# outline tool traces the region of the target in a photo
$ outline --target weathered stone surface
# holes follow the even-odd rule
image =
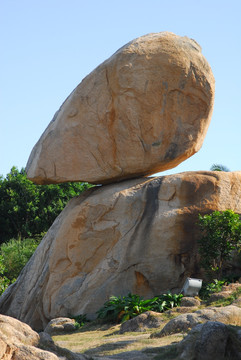
[[[191,330],[184,340],[180,342],[177,346],[177,359],[184,360],[216,360],[241,359],[241,343],[238,331],[222,323],[218,322],[209,321],[205,323],[197,325]]]
[[[51,320],[48,324],[44,330],[44,332],[46,332],[51,335],[56,334],[54,335],[59,334],[65,332],[71,332],[75,331],[75,320],[73,319],[62,317],[60,318],[56,318]]]
[[[130,292],[138,294],[147,298],[169,290],[176,292],[181,290],[186,277],[199,277],[196,254],[196,244],[198,236],[196,223],[199,215],[214,210],[232,209],[241,214],[241,172],[206,172],[190,172],[161,177],[137,179],[90,189],[76,198],[72,199],[54,223],[15,283],[9,287],[0,299],[0,312],[13,316],[29,324],[36,329],[43,329],[51,319],[62,316],[86,314],[91,318],[111,295],[126,295]]]
[[[201,53],[201,48],[194,40],[166,32],[142,36],[128,43],[86,77],[69,96],[60,108],[32,151],[26,169],[29,178],[38,184],[72,181],[84,181],[100,184],[156,173],[176,166],[199,150],[204,139],[210,121],[214,98],[214,79],[209,65]]]
[[[231,303],[236,306],[241,307],[241,296],[240,296]]]
[[[183,307],[196,307],[200,306],[200,300],[197,299],[193,297],[184,297],[181,299],[181,303],[180,306]]]
[[[239,307],[232,305],[223,308],[217,307],[212,307],[199,310],[193,313],[183,314],[169,321],[160,332],[154,333],[150,337],[161,337],[176,333],[183,332],[187,332],[195,326],[200,323],[204,323],[208,321],[218,321],[227,324],[236,325],[241,326],[241,310]]]
[[[39,335],[34,331],[28,325],[8,316],[0,315],[0,359],[9,360],[15,359],[18,360],[57,360],[58,358],[56,355],[48,351],[37,348],[39,341]]]
[[[52,352],[58,356],[58,359],[65,360],[87,360],[89,359],[92,360],[92,356],[91,358],[89,356],[78,353],[75,353],[65,348],[63,348],[55,344],[50,335],[46,332],[40,332],[39,334],[40,340],[38,345],[40,348],[47,349]]]
[[[212,293],[208,299],[210,303],[213,302],[217,301],[221,299],[226,299],[228,298],[239,289],[241,288],[241,285],[238,281],[237,283],[233,283],[226,285],[225,284],[222,288],[222,291],[216,293]],[[237,298],[236,304],[238,304],[238,300]],[[235,304],[235,301],[232,303]]]
[[[175,307],[171,309],[166,311],[166,314],[169,315],[174,316],[172,315],[177,316],[177,313],[182,314],[184,314],[192,312],[198,310],[198,307],[190,306],[181,306],[179,307]]]
[[[137,332],[135,331],[141,332],[151,328],[158,328],[163,322],[164,321],[161,314],[156,312],[150,311],[148,311],[144,313],[139,315],[134,318],[127,321],[122,324],[120,328],[120,333],[131,332]]]
[[[213,302],[223,299],[225,299],[229,298],[232,293],[232,291],[222,291],[220,292],[211,294],[208,300],[210,303]]]

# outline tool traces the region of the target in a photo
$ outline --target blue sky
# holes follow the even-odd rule
[[[186,171],[209,170],[213,163],[221,163],[233,171],[241,170],[240,146],[241,142],[241,0],[204,0],[198,1],[182,0],[123,0],[119,1],[105,0],[0,0],[0,43],[1,47],[0,66],[0,174],[5,176],[15,164],[19,169],[25,166],[33,147],[61,104],[78,83],[97,66],[130,40],[151,32],[170,31],[182,36],[187,36],[194,39],[201,45],[203,54],[211,65],[216,81],[216,89],[214,110],[212,120],[202,148],[199,152],[175,168],[164,173],[168,174]]]

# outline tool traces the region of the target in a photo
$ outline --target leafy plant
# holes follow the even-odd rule
[[[138,295],[132,294],[130,293],[126,296],[120,297],[111,296],[109,300],[97,311],[98,318],[103,319],[107,321],[119,322],[123,322],[132,318],[144,312],[149,311],[163,312],[176,306],[180,305],[180,301],[183,296],[182,294],[163,294],[150,299],[144,300]]]
[[[220,164],[213,164],[210,169],[212,171],[223,171],[227,172],[231,171],[224,165]]]
[[[81,315],[73,316],[70,315],[70,319],[71,318],[75,320],[75,329],[77,330],[79,329],[87,323],[88,321],[86,317],[86,314],[79,314]]]
[[[199,224],[202,235],[198,242],[199,246],[199,251],[201,259],[200,264],[207,272],[208,276],[212,276],[212,272],[216,272],[219,279],[222,275],[222,269],[223,261],[230,260],[234,250],[240,250],[241,240],[241,222],[238,214],[231,210],[227,210],[222,212],[216,211],[208,215],[208,214],[203,216],[199,215]]]
[[[201,299],[206,300],[209,298],[212,293],[220,292],[222,289],[223,285],[227,283],[225,280],[220,280],[214,279],[213,282],[209,283],[203,283],[202,287],[200,290],[199,295]]]
[[[137,315],[139,311],[140,297],[137,295],[133,295],[129,293],[127,296],[120,297],[113,296],[112,295],[108,301],[104,303],[103,307],[98,310],[97,312],[98,318],[113,322],[118,322],[122,320],[122,318],[128,317],[128,315],[131,316],[130,312],[131,310],[133,316],[134,311]]]

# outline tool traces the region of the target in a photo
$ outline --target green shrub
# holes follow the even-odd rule
[[[231,210],[227,210],[222,212],[215,211],[209,215],[208,214],[203,216],[199,215],[199,223],[202,235],[198,242],[200,258],[201,258],[200,264],[206,271],[209,276],[213,277],[214,271],[219,279],[222,277],[222,268],[224,261],[232,259],[231,258],[233,251],[239,251],[241,243],[241,222],[238,214],[235,213]]]
[[[0,295],[5,291],[9,284],[13,283],[19,275],[21,271],[32,255],[38,245],[38,241],[35,239],[27,239],[21,240],[11,239],[9,242],[1,244],[0,249]]]
[[[222,289],[223,285],[227,283],[225,280],[220,280],[214,279],[213,282],[209,283],[203,283],[202,287],[200,290],[199,295],[201,299],[206,300],[209,298],[212,293],[220,292]]]
[[[6,290],[10,283],[10,281],[4,274],[4,273],[6,269],[3,263],[3,258],[0,254],[0,295]]]
[[[11,172],[4,178],[0,175],[0,243],[8,241],[12,238],[26,238],[39,236],[42,232],[46,232],[71,198],[80,195],[81,192],[92,186],[87,183],[66,183],[46,185],[36,185],[28,179],[24,168],[19,171],[16,167],[12,167]]]
[[[126,296],[120,297],[111,296],[109,300],[97,311],[97,315],[99,319],[104,319],[105,321],[116,322],[123,322],[132,318],[144,312],[149,311],[163,312],[176,306],[180,305],[180,301],[183,296],[182,294],[163,294],[150,299],[144,300],[138,295],[132,294],[130,293]]]
[[[70,318],[75,320],[75,329],[77,330],[79,329],[87,323],[88,321],[86,317],[86,314],[79,314],[81,315],[73,316],[71,315],[69,316]]]

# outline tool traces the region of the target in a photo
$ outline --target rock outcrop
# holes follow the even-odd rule
[[[214,78],[209,65],[201,52],[201,48],[194,40],[166,32],[162,32],[141,37],[128,43],[86,77],[69,96],[57,112],[31,153],[26,169],[29,179],[40,184],[73,181],[86,181],[97,184],[102,184],[156,173],[174,167],[197,152],[201,147],[210,122],[214,99]]]
[[[40,339],[38,334],[30,328],[30,326],[8,316],[0,315],[0,359],[9,360],[15,359],[20,360],[58,360],[59,358],[54,354],[48,351],[42,350],[37,347]]]
[[[176,356],[175,359],[186,360],[216,360],[241,359],[241,341],[240,334],[238,330],[230,327],[220,322],[216,321],[209,321],[205,323],[197,325],[191,330],[184,340],[180,342],[177,346]]]
[[[120,330],[120,334],[122,334],[128,332],[143,332],[147,330],[148,329],[159,328],[164,321],[161,313],[159,313],[151,311],[147,311],[147,312],[141,314],[121,324]]]
[[[64,210],[55,221],[15,283],[8,288],[0,299],[0,312],[17,318],[29,324],[35,329],[43,329],[51,319],[62,316],[86,314],[91,318],[95,313],[111,295],[126,295],[129,291],[149,298],[167,290],[180,291],[187,276],[194,277],[198,275],[196,252],[196,241],[198,237],[197,221],[199,213],[203,214],[215,210],[224,210],[229,208],[241,214],[241,172],[210,172],[190,172],[161,177],[136,179],[105,186],[92,188],[70,201]]]
[[[192,313],[182,314],[171,320],[166,324],[160,332],[154,333],[150,337],[162,337],[173,334],[183,332],[187,332],[198,324],[207,322],[208,321],[217,321],[226,324],[241,326],[241,308],[232,305],[225,307],[212,307],[199,310]]]

